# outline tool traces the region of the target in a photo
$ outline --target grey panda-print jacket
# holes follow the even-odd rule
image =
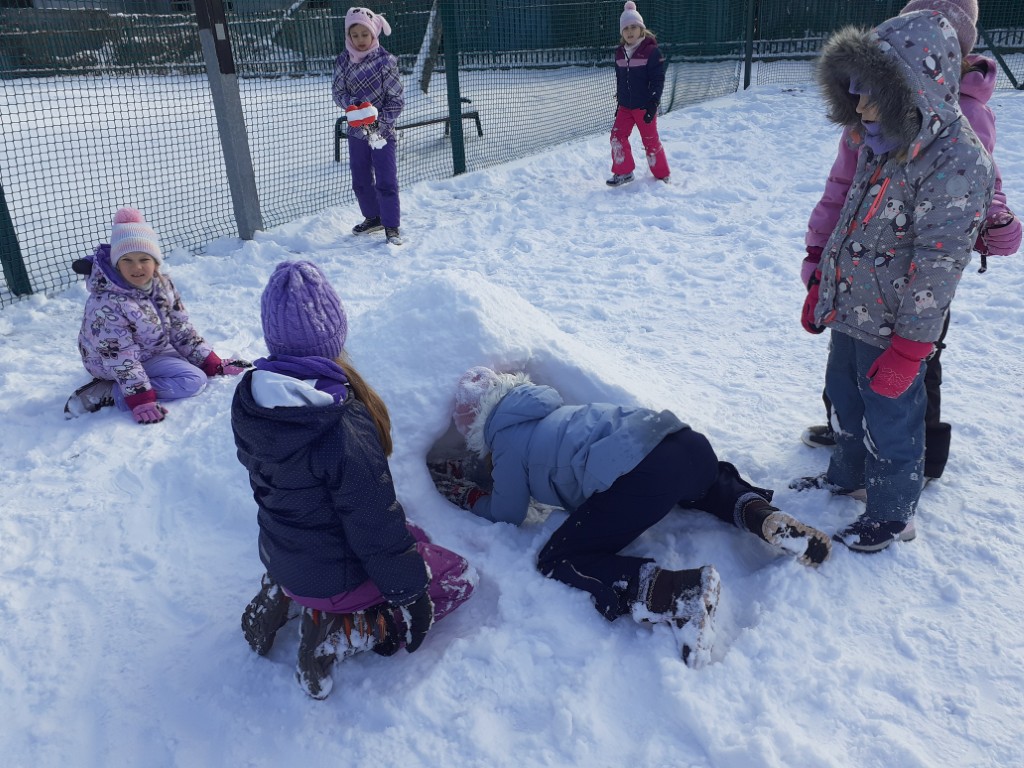
[[[993,194],[993,162],[962,115],[958,103],[961,56],[956,34],[944,16],[928,10],[892,18],[871,31],[849,27],[834,35],[821,54],[817,75],[833,122],[852,128],[853,141],[862,141],[863,134],[856,96],[849,93],[851,80],[859,82],[859,91],[869,93],[878,108],[883,135],[899,139],[898,148],[878,156],[866,148],[860,154],[854,180],[821,260],[821,281],[815,313],[816,322],[878,347],[887,348],[893,335],[920,342],[935,342]]]

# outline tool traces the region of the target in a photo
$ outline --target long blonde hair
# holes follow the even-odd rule
[[[391,455],[393,448],[390,417],[386,406],[380,396],[370,387],[362,376],[354,367],[343,349],[335,361],[345,372],[356,398],[365,405],[371,416],[377,429],[379,438],[386,457]]]
[[[645,27],[643,35],[644,38],[649,38],[653,39],[656,44],[657,42],[656,34],[651,30]],[[620,38],[619,45],[626,45],[625,39],[620,34]]]

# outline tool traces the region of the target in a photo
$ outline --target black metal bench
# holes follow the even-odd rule
[[[445,136],[449,136],[451,128],[449,115],[439,117],[424,119],[409,123],[397,124],[394,129],[398,131],[443,123],[445,127]],[[341,144],[346,134],[346,116],[344,113],[336,120],[334,132],[334,162],[340,162],[341,156]],[[471,120],[475,123],[478,136],[483,137],[483,133],[481,119],[479,113],[475,108],[467,111],[462,111],[461,116],[462,121]],[[473,103],[468,98],[462,97],[461,102],[466,105]]]

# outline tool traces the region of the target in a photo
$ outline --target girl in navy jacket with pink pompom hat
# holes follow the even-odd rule
[[[612,176],[607,182],[609,186],[619,186],[633,180],[635,165],[628,138],[636,125],[654,178],[668,182],[670,171],[657,129],[657,114],[665,79],[665,62],[653,33],[647,29],[635,3],[630,0],[625,5],[620,20],[621,43],[615,54],[617,97],[618,106],[611,135]]]

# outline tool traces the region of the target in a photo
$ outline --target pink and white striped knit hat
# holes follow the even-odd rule
[[[158,237],[154,230],[146,223],[141,212],[131,207],[123,207],[115,214],[112,227],[110,260],[112,265],[116,266],[120,258],[129,253],[136,252],[144,253],[154,258],[157,263],[162,263],[163,259]]]

